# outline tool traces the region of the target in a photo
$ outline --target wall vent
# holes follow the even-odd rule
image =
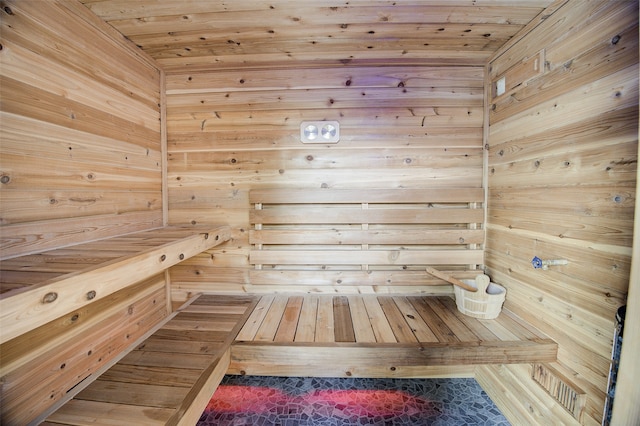
[[[584,411],[586,400],[586,392],[581,389],[565,376],[548,364],[533,364],[533,369],[532,378],[572,415],[574,418],[582,423],[582,415]]]

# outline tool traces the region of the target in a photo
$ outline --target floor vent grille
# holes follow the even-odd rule
[[[566,409],[576,420],[581,421],[586,401],[586,393],[554,368],[547,364],[534,364],[533,369],[532,378]]]

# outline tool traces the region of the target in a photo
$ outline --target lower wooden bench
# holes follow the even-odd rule
[[[215,390],[228,368],[230,359],[230,347],[238,332],[253,309],[258,298],[249,296],[200,295],[183,306],[132,351],[117,362],[46,419],[44,425],[110,425],[119,424],[142,425],[192,425],[196,423]]]
[[[447,376],[473,377],[476,365],[552,362],[557,360],[557,343],[505,310],[496,320],[480,320],[463,315],[457,310],[454,299],[448,296],[356,295],[266,295],[261,298],[232,347],[230,373],[252,375],[340,377],[421,377]]]
[[[457,311],[454,300],[450,297],[386,295],[297,295],[227,296],[207,294],[198,296],[177,311],[133,350],[46,419],[45,425],[111,425],[116,424],[159,425],[195,424],[225,374],[334,377],[473,377],[475,366],[485,364],[553,362],[557,360],[557,344],[506,310],[496,320],[479,320],[465,316]]]

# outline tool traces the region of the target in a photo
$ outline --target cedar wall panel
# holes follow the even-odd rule
[[[259,188],[333,188],[344,189],[482,187],[483,67],[371,67],[341,66],[336,68],[285,68],[270,70],[216,70],[167,74],[169,223],[229,223],[234,230],[234,242],[171,269],[174,298],[183,299],[194,290],[239,291],[278,291],[303,289],[290,281],[271,286],[251,286],[249,275],[249,190]],[[306,120],[339,120],[342,136],[337,144],[313,145],[300,143],[300,122]],[[307,288],[304,291],[373,291],[355,286]]]
[[[625,302],[629,281],[635,204],[638,128],[638,3],[634,1],[570,1],[494,58],[487,69],[491,83],[506,74],[507,93],[496,97],[490,87],[488,183],[489,188],[486,261],[490,276],[508,288],[506,306],[542,330],[559,343],[559,361],[553,365],[572,385],[588,394],[580,422],[599,425],[602,420],[616,309]],[[531,379],[531,366],[513,366],[489,366],[478,368],[478,379],[514,424],[573,424],[577,421]],[[534,269],[530,261],[535,255],[543,259],[567,259],[567,266],[551,266],[548,270]],[[528,59],[540,58],[539,70],[527,69]]]
[[[81,4],[74,1],[5,1],[1,10],[0,93],[2,101],[0,113],[0,207],[1,259],[54,247],[146,229],[162,225],[162,157],[160,127],[160,72],[153,62]]]

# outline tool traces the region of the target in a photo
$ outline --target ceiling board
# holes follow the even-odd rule
[[[216,68],[276,68],[330,66],[354,64],[375,66],[388,65],[483,65],[488,58],[545,9],[553,0],[415,0],[411,1],[369,0],[333,0],[311,1],[289,0],[184,0],[179,2],[166,0],[80,0],[91,10],[156,59],[167,72]]]

